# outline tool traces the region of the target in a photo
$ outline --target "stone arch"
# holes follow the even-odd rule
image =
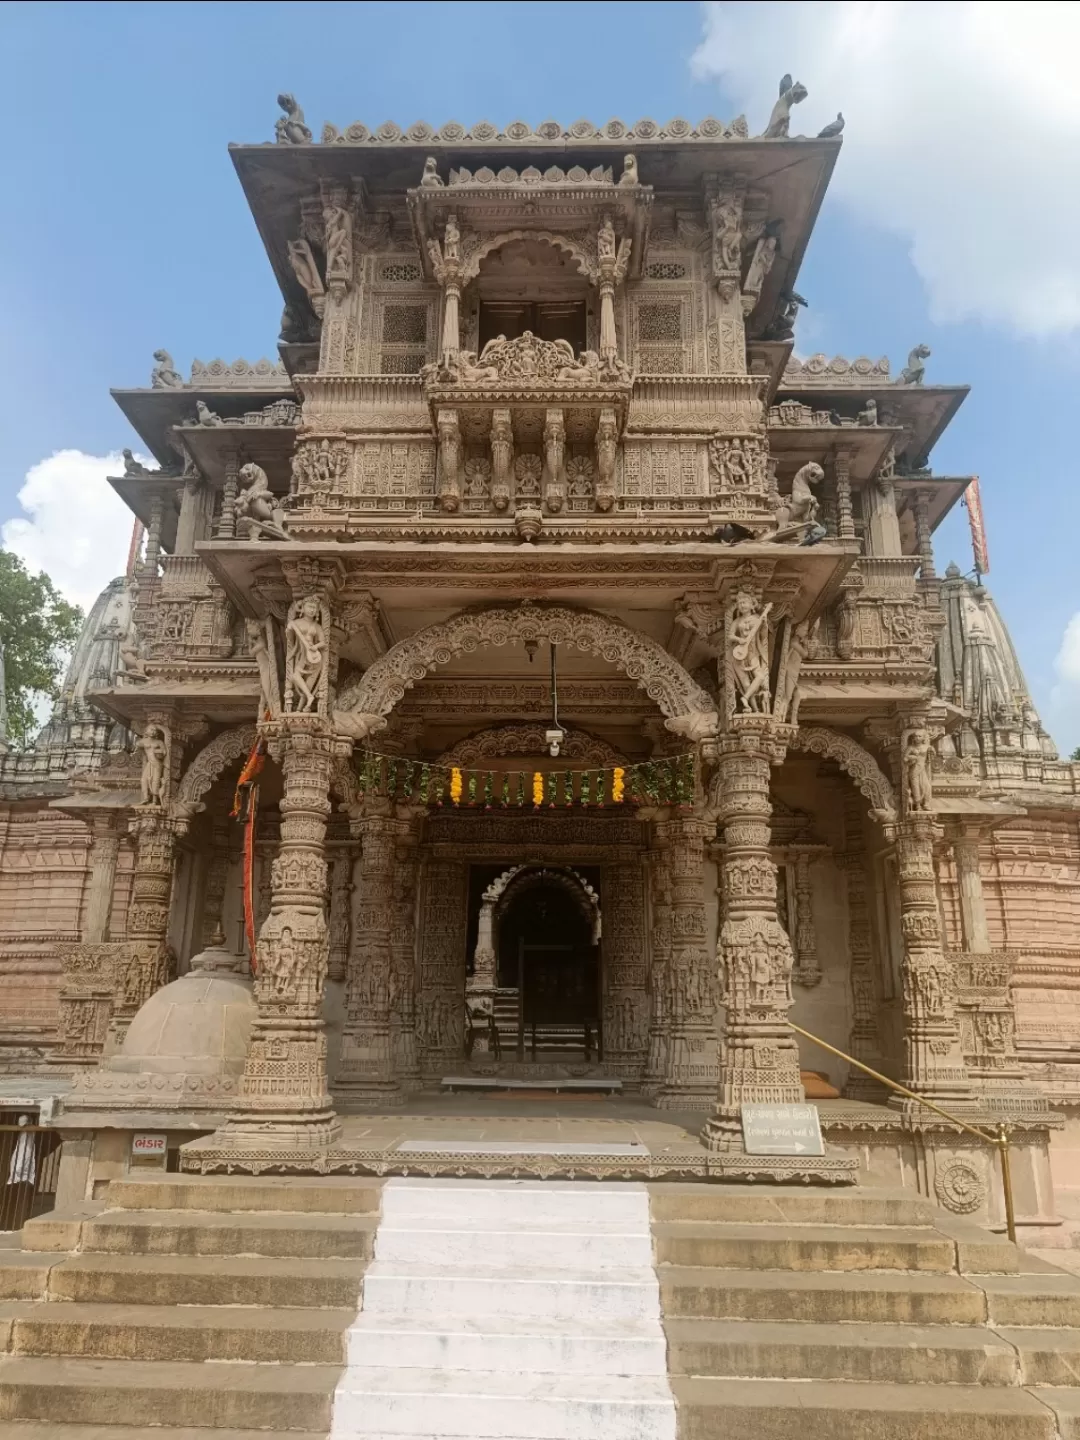
[[[716,733],[719,719],[712,699],[661,644],[606,615],[559,605],[542,605],[527,601],[516,607],[495,606],[461,613],[447,621],[433,624],[398,642],[370,666],[361,679],[339,696],[338,708],[364,718],[367,734],[382,727],[384,718],[411,687],[434,667],[445,664],[458,655],[517,641],[544,640],[575,647],[604,659],[638,682],[665,715],[667,728],[694,741]]]
[[[867,800],[879,819],[895,819],[899,810],[898,800],[892,784],[881,770],[873,756],[852,738],[841,733],[824,727],[801,727],[792,743],[793,748],[815,753],[834,760],[844,769]]]
[[[481,731],[459,741],[440,756],[436,763],[441,766],[473,766],[477,762],[510,756],[539,755],[546,753],[545,724],[522,722]],[[559,759],[583,761],[588,766],[603,768],[626,763],[624,757],[605,741],[582,729],[566,727]]]
[[[251,752],[257,737],[256,724],[232,727],[220,733],[199,752],[188,766],[178,786],[173,807],[181,815],[190,816],[202,810],[204,798],[216,780],[228,766]]]
[[[577,243],[565,236],[545,230],[515,229],[486,237],[467,258],[463,267],[463,279],[466,284],[477,278],[481,263],[486,257],[507,245],[519,240],[541,240],[568,254],[576,263],[579,273],[587,278],[591,283],[595,283],[595,265],[593,257]]]
[[[494,902],[493,910],[496,938],[498,923],[512,901],[520,894],[541,884],[551,882],[570,894],[589,927],[592,944],[599,943],[602,932],[602,917],[599,897],[593,887],[573,867],[548,865],[527,864],[516,867]]]

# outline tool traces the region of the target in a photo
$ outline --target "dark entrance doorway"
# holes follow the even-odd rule
[[[585,1059],[599,1058],[599,948],[592,943],[589,921],[578,899],[563,885],[541,871],[515,894],[510,894],[499,928],[499,984],[509,983],[519,994],[517,1050],[520,1059],[583,1053]]]

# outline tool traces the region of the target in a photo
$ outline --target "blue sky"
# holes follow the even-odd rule
[[[930,380],[970,383],[973,391],[933,458],[937,471],[981,475],[993,568],[988,582],[1012,629],[1040,710],[1062,747],[1080,744],[1080,620],[1071,650],[1062,640],[1080,603],[1076,553],[1080,513],[1068,442],[1080,375],[1080,285],[1065,261],[1069,196],[1027,211],[1008,137],[1023,125],[1029,179],[1077,189],[1054,163],[1073,117],[1037,107],[1057,86],[1064,36],[1031,54],[972,5],[884,6],[906,30],[931,22],[946,29],[912,38],[923,58],[916,95],[906,54],[870,70],[837,63],[844,42],[866,51],[865,35],[842,33],[867,7],[851,4],[703,6],[693,3],[276,4],[0,4],[10,136],[0,197],[0,374],[6,421],[0,432],[0,523],[26,514],[17,496],[31,470],[59,450],[98,458],[134,441],[107,387],[147,383],[153,348],[167,346],[185,372],[193,358],[273,356],[281,303],[227,153],[227,142],[271,140],[279,89],[296,93],[316,134],[324,122],[531,120],[731,117],[745,108],[753,131],[764,127],[780,73],[791,68],[811,91],[792,127],[812,134],[842,109],[849,120],[845,147],[797,288],[811,303],[796,340],[801,353],[889,355],[896,371],[916,341],[931,345]],[[39,469],[28,526],[9,528],[4,539],[43,563],[75,594],[123,562],[127,536],[121,532],[112,555],[94,533],[112,498],[83,470],[77,498],[57,463]],[[971,565],[965,521],[959,510],[937,533],[937,560]],[[998,75],[1022,63],[1025,72],[1010,93],[1033,97],[1015,127],[1003,110]],[[1049,24],[1040,5],[1015,9]],[[966,64],[977,79],[956,95]]]

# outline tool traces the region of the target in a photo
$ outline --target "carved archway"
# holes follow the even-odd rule
[[[542,241],[569,255],[575,261],[579,273],[588,279],[591,283],[595,283],[595,258],[578,244],[566,236],[544,230],[539,231],[515,229],[487,237],[467,256],[463,268],[463,279],[466,284],[477,278],[482,261],[489,255],[518,240]]]
[[[436,763],[442,766],[471,766],[481,761],[511,756],[533,756],[546,754],[545,725],[527,722],[517,724],[496,727],[476,733],[459,741],[441,755]],[[560,757],[584,762],[588,767],[605,768],[625,763],[625,758],[606,742],[581,729],[565,728]]]
[[[793,748],[811,752],[835,760],[848,774],[880,819],[895,818],[898,813],[899,807],[895,790],[870,753],[850,737],[824,727],[801,727],[792,743]]]
[[[550,883],[566,891],[571,897],[588,925],[592,944],[599,943],[602,932],[602,919],[599,897],[594,889],[577,871],[570,867],[528,864],[516,867],[494,901],[493,914],[495,923],[493,937],[497,945],[498,924],[511,903],[521,894],[531,889]]]
[[[257,737],[256,725],[251,724],[225,730],[208,743],[193,759],[182,777],[175,796],[174,807],[178,814],[188,817],[203,809],[203,799],[217,779],[227,767],[251,752]]]
[[[666,716],[667,728],[697,740],[717,731],[718,717],[712,699],[661,644],[610,617],[597,612],[525,602],[514,609],[498,606],[462,613],[445,622],[434,624],[397,643],[369,667],[361,679],[339,696],[338,709],[372,718],[369,734],[402,698],[407,690],[436,666],[444,665],[460,654],[519,641],[551,641],[592,653],[636,680]]]

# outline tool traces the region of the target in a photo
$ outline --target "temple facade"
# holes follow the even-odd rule
[[[230,151],[285,302],[278,362],[194,363],[187,377],[159,350],[149,385],[113,393],[158,468],[129,459],[111,482],[145,529],[145,546],[92,610],[55,714],[33,750],[0,760],[0,1055],[9,1074],[69,1076],[63,1124],[196,1131],[231,1156],[331,1154],[345,1113],[393,1106],[452,1077],[577,1077],[704,1120],[702,1150],[739,1171],[742,1105],[822,1096],[828,1155],[848,1156],[967,1211],[993,1206],[987,1154],[790,1028],[788,1021],[954,1112],[1015,1127],[1027,1223],[1051,1224],[1055,1198],[1080,1185],[1073,1157],[1080,1092],[1080,767],[1062,762],[1040,722],[1006,628],[982,582],[935,562],[933,532],[972,480],[932,469],[933,449],[967,389],[931,381],[921,345],[898,374],[883,360],[794,357],[798,272],[842,139],[790,137],[786,111],[754,139],[744,121],[687,123],[327,128],[316,142],[292,102],[273,142]],[[118,1064],[134,1018],[161,988],[190,970],[252,969],[245,894],[257,937],[243,1041],[233,1070]]]

